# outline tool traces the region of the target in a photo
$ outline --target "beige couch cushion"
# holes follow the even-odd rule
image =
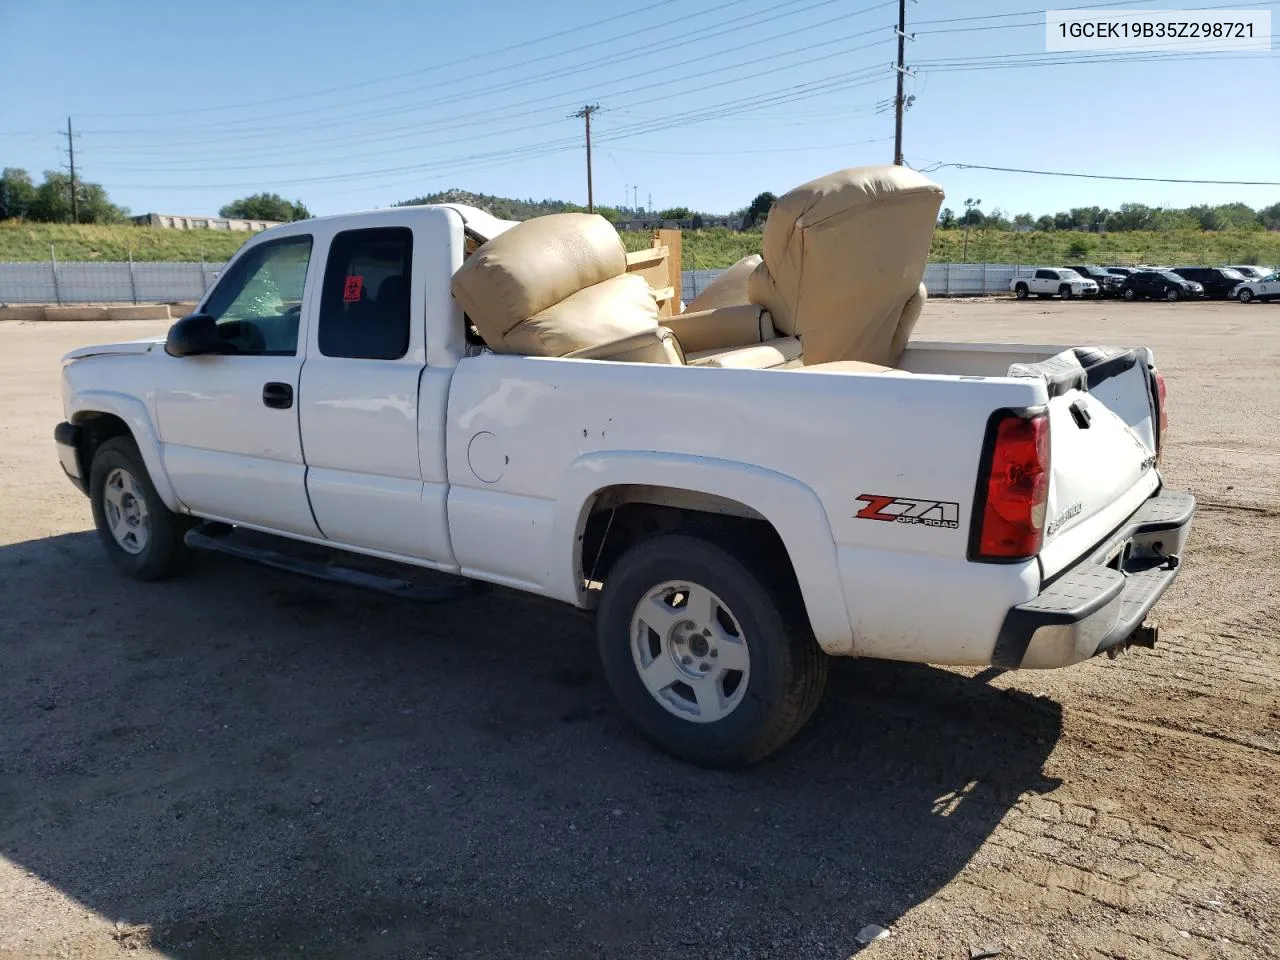
[[[685,352],[696,352],[755,344],[772,339],[776,336],[769,314],[761,307],[743,302],[737,305],[686,313],[658,320],[662,325],[674,332]]]
[[[610,342],[631,334],[657,330],[658,307],[652,291],[642,276],[622,275],[595,284],[570,295],[511,328],[504,336],[502,350],[486,339],[496,351],[535,356],[560,356],[581,348]]]
[[[908,302],[920,296],[921,282],[943,190],[924,176],[907,168],[889,165],[848,169],[814,180],[787,193],[774,204],[763,232],[763,260],[747,281],[750,301],[767,307],[779,334],[800,336],[806,364],[853,359],[892,366],[907,341],[900,328],[919,314],[919,302],[908,308]]]
[[[730,349],[717,349],[685,354],[685,361],[690,366],[767,369],[777,368],[790,364],[799,365],[801,350],[800,340],[790,337],[772,339],[768,342]]]
[[[549,215],[520,223],[483,244],[453,276],[452,291],[487,344],[497,352],[555,355],[634,332],[646,322],[656,323],[656,306],[642,277],[626,277],[626,253],[616,230],[602,216],[572,213]],[[602,290],[593,290],[609,281],[616,281]]]
[[[763,258],[757,253],[743,258],[720,274],[685,307],[685,313],[696,312],[748,303],[748,279]]]

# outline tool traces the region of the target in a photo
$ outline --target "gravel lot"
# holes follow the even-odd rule
[[[35,957],[528,957],[847,958],[869,922],[893,931],[863,951],[867,958],[967,958],[975,945],[1032,958],[1263,957],[1280,955],[1280,562],[1280,306],[988,301],[930,302],[917,337],[1152,344],[1169,379],[1172,425],[1165,477],[1202,498],[1186,570],[1160,607],[1161,645],[1060,672],[1005,674],[867,662],[836,663],[825,702],[807,730],[772,762],[742,774],[709,773],[665,758],[637,740],[614,714],[594,656],[590,622],[573,612],[505,593],[437,609],[410,605],[211,557],[180,582],[138,585],[112,571],[90,529],[88,502],[60,475],[50,437],[60,413],[57,357],[77,344],[157,333],[158,323],[0,324],[0,958]]]

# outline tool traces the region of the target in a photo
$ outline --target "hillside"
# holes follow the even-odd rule
[[[52,242],[58,259],[64,261],[127,261],[131,248],[134,261],[199,262],[202,258],[212,263],[225,261],[250,237],[252,233],[208,230],[187,231],[126,225],[81,225],[37,223],[0,222],[0,261],[49,261]]]
[[[1206,232],[1197,230],[1145,231],[1097,234],[1070,231],[1022,233],[972,230],[967,257],[970,262],[1045,264],[1087,261],[1111,263],[1249,263],[1280,264],[1280,231],[1237,230]],[[135,261],[199,262],[202,255],[208,263],[224,262],[252,234],[215,231],[184,231],[136,227],[8,223],[0,223],[0,261],[47,261],[52,242],[61,261],[125,261],[131,248]],[[760,252],[760,232],[737,233],[722,229],[685,232],[683,240],[683,268],[704,269],[727,267],[743,256]],[[933,234],[932,260],[959,262],[963,255],[963,229],[938,230]],[[644,233],[622,233],[629,251],[647,246],[650,238]],[[452,202],[470,202],[454,196]]]
[[[501,219],[524,220],[539,216],[556,213],[585,211],[585,207],[563,201],[546,199],[537,201],[531,199],[523,200],[476,193],[455,188],[399,202],[395,206],[443,203],[455,203],[477,207]],[[609,216],[603,208],[596,208],[603,214]]]

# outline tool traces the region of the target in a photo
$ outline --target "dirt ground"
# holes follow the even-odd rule
[[[636,739],[615,714],[595,659],[590,623],[577,613],[505,593],[435,609],[337,589],[220,558],[203,558],[189,577],[160,585],[133,584],[110,569],[91,530],[88,503],[60,474],[50,435],[61,415],[57,358],[72,345],[158,333],[157,323],[0,324],[0,957],[507,957],[849,958],[866,923],[892,932],[864,949],[867,958],[968,958],[972,946],[1030,958],[1280,957],[1280,318],[1280,306],[1029,302],[930,302],[917,337],[1152,345],[1168,378],[1172,425],[1165,479],[1201,498],[1185,572],[1158,608],[1159,646],[1057,672],[1001,674],[860,661],[835,663],[826,699],[810,726],[776,758],[746,773],[711,773],[667,759]]]

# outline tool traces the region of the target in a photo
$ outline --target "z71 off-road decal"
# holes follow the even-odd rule
[[[868,504],[855,514],[854,518],[922,525],[950,529],[958,528],[959,504],[954,502],[935,501],[880,495],[862,494],[855,499]]]

